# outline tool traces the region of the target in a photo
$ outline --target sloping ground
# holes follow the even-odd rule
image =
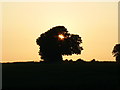
[[[26,89],[43,90],[47,89],[47,90],[51,89],[50,90],[56,89],[57,90],[77,90],[90,89],[103,90],[120,90],[119,87],[118,76],[120,77],[118,74],[118,68],[116,63],[58,63],[51,64],[45,63],[10,63],[12,64],[7,63],[2,65],[3,73],[2,72],[3,78],[3,90],[16,89]]]

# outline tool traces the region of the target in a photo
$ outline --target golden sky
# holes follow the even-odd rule
[[[2,51],[2,60],[5,61],[29,60],[40,60],[40,56],[38,55],[39,47],[36,43],[36,39],[38,38],[40,34],[45,32],[51,28],[51,27],[59,25],[62,25],[66,27],[70,33],[75,34],[79,34],[82,38],[83,42],[82,45],[84,49],[81,55],[64,56],[64,59],[68,58],[69,59],[78,60],[76,59],[81,58],[88,61],[94,59],[101,61],[107,60],[111,61],[115,60],[111,53],[114,46],[114,45],[118,43],[118,3],[116,2],[35,2],[37,3],[30,2],[32,3],[26,2],[10,3],[6,2],[8,3],[2,3],[2,33],[2,46],[3,44]]]

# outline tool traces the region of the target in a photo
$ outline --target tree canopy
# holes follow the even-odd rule
[[[44,61],[51,62],[63,61],[62,60],[62,55],[68,55],[77,54],[81,54],[81,52],[83,49],[80,45],[82,42],[81,37],[79,35],[73,34],[68,33],[67,29],[63,26],[57,26],[52,28],[46,32],[41,34],[40,37],[38,37],[36,41],[37,45],[39,45],[40,46],[39,55],[41,55],[41,59],[44,59]]]
[[[114,56],[115,58],[116,56],[116,62],[120,63],[120,44],[116,44],[113,49],[112,53]]]

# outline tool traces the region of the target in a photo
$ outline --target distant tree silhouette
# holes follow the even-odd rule
[[[82,59],[77,59],[76,62],[84,63],[86,62]]]
[[[65,59],[64,62],[68,62],[68,59]]]
[[[120,63],[120,44],[116,44],[113,49],[112,53],[114,56],[115,58],[116,56],[116,62],[119,63]]]
[[[96,62],[96,60],[94,59],[92,59],[91,62]]]
[[[81,37],[79,37],[79,35],[72,34],[68,33],[67,29],[63,26],[57,26],[52,28],[51,29],[44,33],[39,36],[41,37],[38,37],[36,41],[37,45],[39,45],[40,46],[39,55],[41,55],[41,59],[44,59],[44,61],[49,62],[57,62],[62,61],[62,55],[68,55],[77,54],[81,54],[81,51],[84,49],[78,45],[82,43]]]
[[[69,61],[70,62],[74,62],[71,58]]]

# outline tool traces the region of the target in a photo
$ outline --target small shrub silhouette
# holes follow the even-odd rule
[[[41,59],[44,59],[44,61],[49,62],[59,62],[63,61],[62,56],[63,55],[81,54],[81,51],[84,49],[80,46],[79,46],[82,42],[81,37],[79,35],[73,34],[68,33],[67,29],[63,26],[58,26],[51,28],[51,29],[44,33],[39,36],[41,37],[38,37],[36,41],[37,45],[39,45],[40,46],[39,55],[41,55]]]

